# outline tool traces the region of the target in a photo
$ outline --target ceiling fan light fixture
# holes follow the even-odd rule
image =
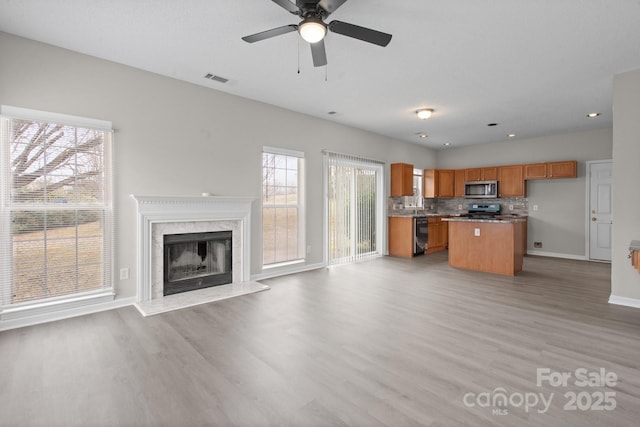
[[[433,109],[420,109],[416,111],[417,117],[423,120],[430,118],[434,111]]]
[[[316,43],[320,41],[325,37],[327,30],[326,25],[319,19],[311,17],[307,17],[299,26],[298,29],[300,34],[303,39],[309,43]]]

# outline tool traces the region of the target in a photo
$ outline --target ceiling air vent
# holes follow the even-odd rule
[[[226,78],[209,73],[204,76],[207,80],[208,79],[221,83],[226,83],[229,81]]]

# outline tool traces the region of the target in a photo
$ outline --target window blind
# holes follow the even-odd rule
[[[383,223],[383,162],[357,156],[325,151],[326,199],[327,243],[327,260],[330,265],[353,262],[368,257],[380,255],[382,249]]]
[[[48,113],[2,106],[0,120],[0,166],[2,177],[0,192],[0,286],[3,307],[40,302],[54,298],[58,299],[112,288],[112,256],[113,238],[111,190],[111,155],[112,131],[107,129],[107,122]],[[82,125],[73,125],[74,120],[80,121]]]

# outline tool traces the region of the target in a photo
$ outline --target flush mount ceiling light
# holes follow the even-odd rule
[[[316,43],[320,41],[325,37],[327,30],[326,25],[319,19],[315,17],[306,17],[298,27],[299,33],[303,39],[309,43]]]
[[[509,137],[507,138],[512,138],[516,137],[516,134],[512,133],[511,133],[507,135]]]
[[[425,120],[429,118],[430,118],[434,111],[433,109],[429,109],[425,108],[426,109],[420,109],[415,112],[420,119]]]
[[[595,118],[601,115],[597,112],[593,112],[586,115],[588,116],[586,117],[591,118]]]

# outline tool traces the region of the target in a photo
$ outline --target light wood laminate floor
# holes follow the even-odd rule
[[[527,256],[522,273],[514,278],[453,269],[447,265],[446,252],[408,260],[386,257],[356,264],[265,280],[272,290],[144,318],[132,307],[0,333],[0,426],[431,426],[484,425],[525,426],[637,426],[640,422],[640,310],[608,304],[610,269],[608,264]],[[572,377],[566,387],[537,386],[536,368],[549,368],[550,372],[597,371],[601,368],[618,376],[612,387],[577,387]],[[615,410],[566,410],[567,393],[581,393],[582,406],[603,392],[613,392]],[[502,391],[511,401],[499,415],[480,405],[482,397]],[[541,403],[525,411],[518,398],[542,394],[546,400],[554,393],[547,412]]]

